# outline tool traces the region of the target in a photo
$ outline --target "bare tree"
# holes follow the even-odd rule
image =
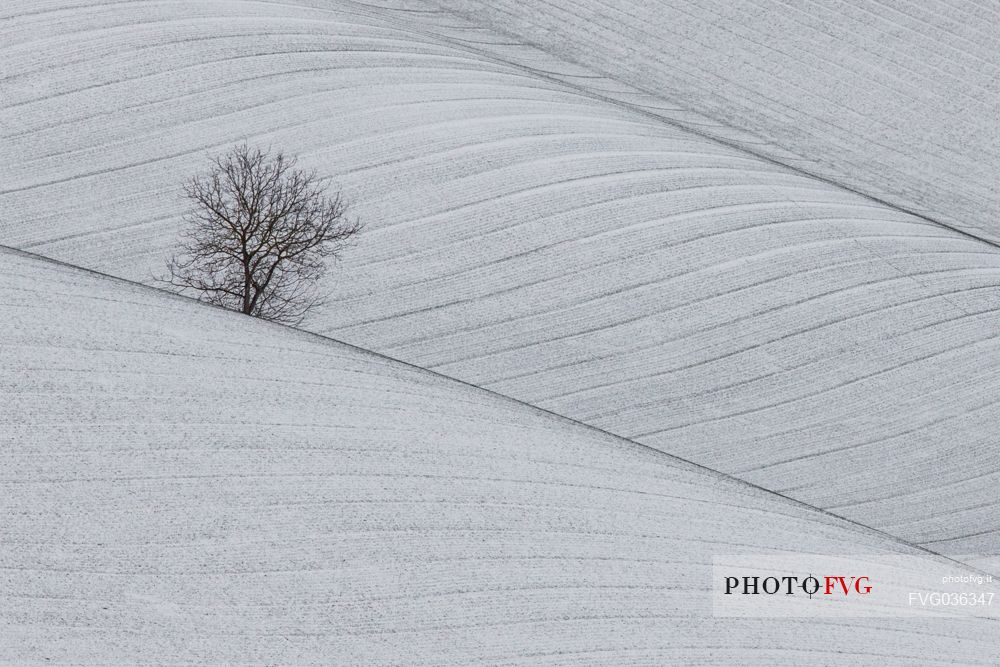
[[[339,192],[331,197],[325,194],[327,180],[297,167],[296,158],[242,144],[213,160],[210,172],[193,178],[185,185],[185,194],[195,207],[185,218],[181,251],[168,262],[169,276],[163,280],[185,291],[194,290],[202,300],[263,319],[298,325],[310,311],[323,302],[315,283],[323,275],[328,260],[338,255],[361,228],[361,223],[346,216],[347,207]]]

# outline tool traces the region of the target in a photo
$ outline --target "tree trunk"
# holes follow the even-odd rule
[[[245,263],[244,268],[243,304],[242,312],[249,315],[252,311],[251,282],[251,277],[249,265]]]

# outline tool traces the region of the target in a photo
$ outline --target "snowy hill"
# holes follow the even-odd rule
[[[712,555],[719,552],[917,553],[892,539],[644,448],[486,392],[338,343],[37,258],[2,250],[0,257],[0,377],[4,399],[0,412],[0,662],[170,663],[361,664],[581,663],[655,664],[733,661],[774,665],[840,661],[855,664],[910,664],[934,661],[993,665],[1000,657],[995,621],[932,619],[713,619],[709,595]]]
[[[1000,554],[1000,513],[996,513],[999,343],[1000,252],[991,246],[663,123],[685,116],[635,91],[420,2],[385,8],[345,1],[281,4],[215,0],[203,3],[13,2],[0,9],[0,207],[0,242],[141,281],[163,268],[179,223],[177,185],[212,153],[244,137],[303,154],[306,162],[338,177],[369,230],[330,276],[333,304],[309,325],[315,330],[451,375],[741,477],[948,554]]]
[[[995,194],[1000,165],[1000,131],[997,127],[1000,13],[997,3],[932,1],[918,2],[844,0],[802,3],[767,0],[685,2],[677,0],[582,0],[527,3],[510,0],[435,0],[437,6],[466,14],[483,27],[493,28],[621,82],[638,87],[656,100],[653,105],[680,107],[699,114],[689,127],[731,140],[747,148],[987,238],[1000,242],[1000,200]],[[716,124],[737,126],[751,135],[743,138],[717,132]]]

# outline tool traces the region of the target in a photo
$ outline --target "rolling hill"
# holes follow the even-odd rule
[[[720,552],[920,554],[912,546],[669,456],[487,392],[359,349],[22,253],[0,249],[0,381],[5,399],[0,410],[0,661],[12,663],[441,664],[717,663],[725,660],[775,665],[808,662],[994,664],[1000,658],[995,619],[843,618],[741,619],[712,617],[712,556]]]
[[[995,191],[1000,165],[1000,133],[996,121],[1000,49],[996,38],[1000,11],[994,3],[933,1],[913,3],[885,0],[872,1],[790,2],[786,0],[708,0],[692,3],[681,0],[547,0],[530,4],[504,0],[436,0],[435,4],[523,42],[637,88],[656,100],[652,105],[680,107],[698,116],[690,123],[680,114],[676,120],[692,129],[712,135],[993,241],[1000,241],[1000,204]],[[717,124],[742,128],[748,138],[717,133]]]

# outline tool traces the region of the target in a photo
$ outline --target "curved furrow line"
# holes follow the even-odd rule
[[[146,166],[152,163],[166,161],[199,153],[203,155],[207,150],[220,147],[216,144],[202,146],[177,153],[163,155],[159,155],[152,159],[117,165],[100,170],[84,172],[47,181],[37,182],[24,186],[0,190],[0,196],[16,194],[40,188],[49,187],[79,180],[108,175],[117,172]],[[307,125],[320,123],[325,121],[321,120],[304,120],[269,129],[270,134],[277,130],[300,129]],[[398,107],[421,106],[429,104],[417,101],[383,106],[383,110]],[[566,117],[561,117],[550,112],[536,114],[536,116],[550,120],[558,120]],[[247,111],[253,111],[255,107],[231,112],[224,115],[238,115]],[[616,174],[602,174],[603,175],[586,178],[610,178]],[[548,184],[537,187],[542,188],[555,187],[560,184]],[[261,104],[257,108],[269,106],[268,104]],[[453,212],[458,209],[452,209],[444,212]],[[418,132],[420,128],[410,131]],[[200,120],[192,123],[200,124]],[[488,117],[483,121],[490,121]],[[217,120],[219,116],[212,119]]]
[[[839,326],[857,319],[885,315],[887,310],[905,308],[914,304],[936,299],[946,300],[947,295],[953,291],[930,296],[924,295],[885,307],[878,307],[857,313],[833,317],[802,329],[789,331],[776,338],[772,338],[692,366],[680,366],[667,370],[666,374],[688,369],[703,363],[710,363],[779,342],[787,342],[799,336],[817,333],[822,329]],[[804,373],[808,367],[827,362],[827,359],[810,360],[730,384],[724,384],[680,397],[685,400],[723,392],[786,373]],[[762,315],[789,310],[808,303],[812,300],[836,295],[843,296],[854,290],[869,288],[880,283],[869,283],[864,285],[838,289],[812,297],[808,300],[778,305],[760,313]],[[625,382],[657,377],[653,376],[630,376],[629,380],[615,381],[602,386],[589,386],[585,389],[542,396],[537,399],[542,404],[564,399],[582,392],[621,386]],[[576,363],[589,364],[595,361],[607,361],[616,357],[656,349],[653,345],[624,350],[618,354]],[[695,335],[708,332],[712,329],[704,329],[671,339],[670,343],[681,342]],[[659,399],[655,401],[633,403],[630,407],[636,409],[662,404]],[[968,292],[997,288],[996,283],[985,286],[966,288],[953,293]],[[903,332],[895,332],[887,337],[888,340],[926,328],[934,325],[927,325]],[[948,317],[934,324],[948,323],[983,313]],[[598,420],[614,415],[615,411],[590,414],[589,419]],[[513,378],[503,378],[493,382],[487,387],[497,388]],[[716,326],[728,326],[750,318],[743,317],[735,320],[730,320]],[[538,373],[557,369],[541,369]],[[754,468],[745,472],[759,469]]]
[[[785,383],[792,385],[795,400],[811,396],[796,386],[803,375],[795,373],[817,366],[832,366],[839,360],[848,360],[857,355],[857,348],[844,352],[825,352],[821,358],[789,366],[769,364],[760,369],[743,370],[737,362],[755,352],[766,359],[774,344],[789,344],[795,335],[788,335],[733,349],[729,347],[711,348],[711,356],[705,356],[700,348],[692,361],[679,361],[676,349],[664,359],[654,358],[651,363],[660,370],[642,375],[643,358],[625,356],[612,358],[616,370],[624,366],[625,370],[607,378],[598,370],[590,372],[601,379],[599,387],[598,381],[585,377],[582,381],[575,377],[563,382],[576,388],[551,395],[543,390],[546,384],[523,382],[511,387],[509,383],[497,382],[487,385],[500,392],[528,395],[533,402],[557,412],[564,411],[566,405],[577,405],[582,420],[616,430],[625,430],[630,423],[639,423],[650,412],[669,415],[674,428],[688,427],[680,413],[693,411],[692,400],[698,398],[698,413],[710,405],[718,420],[745,414],[738,409],[763,400],[749,385],[762,384],[759,389],[770,392],[769,399],[790,391],[781,387]],[[662,390],[654,402],[644,398],[662,382],[669,379],[671,387],[695,382],[700,376],[717,377],[711,389],[680,393],[676,390]],[[606,396],[612,389],[617,407],[608,408]],[[797,334],[816,333],[825,327],[815,327]],[[744,395],[734,396],[733,389],[745,388]],[[737,382],[732,381],[733,376],[745,378]],[[817,381],[813,384],[822,386],[823,382]],[[855,380],[865,378],[851,375]],[[631,365],[638,370],[629,371]]]
[[[971,342],[966,341],[952,347],[892,365],[893,366],[864,374],[832,387],[827,387],[799,395],[792,399],[771,403],[718,417],[714,417],[703,421],[678,424],[662,430],[646,433],[637,434],[633,437],[639,441],[671,431],[700,425],[710,422],[733,418],[768,410],[817,397],[832,392],[839,391],[850,385],[888,374],[908,365],[922,363],[943,356],[958,356],[953,353],[972,346],[976,346],[1000,339],[1000,333]]]
[[[826,87],[811,92],[806,85],[788,81],[781,73],[771,72],[754,64],[757,59],[749,59],[744,63],[751,71],[747,79],[762,82],[754,88],[742,81],[720,75],[709,87],[713,89],[737,89],[741,92],[732,97],[762,97],[766,105],[778,115],[792,115],[798,108],[794,101],[811,94],[818,105],[834,108],[851,116],[857,122],[863,122],[869,118],[864,109],[846,103],[842,97],[831,97]],[[674,32],[669,41],[679,46],[688,57],[680,59],[696,68],[702,60],[704,54],[711,51],[714,45],[704,42],[700,42],[671,28],[667,28],[667,32]],[[836,119],[824,118],[815,122],[842,134],[849,134],[853,123],[845,123],[839,115]],[[798,92],[786,102],[762,95],[761,90],[796,87]],[[904,149],[868,136],[866,144],[877,146],[884,153],[906,157]],[[655,43],[663,41],[662,33],[656,33],[644,28],[638,30],[644,43]],[[922,138],[946,154],[956,152],[950,144],[937,142],[934,135]],[[898,134],[904,132],[907,127],[891,118],[885,120],[888,131]],[[950,159],[942,163],[941,169],[959,177],[963,175]],[[678,13],[699,20],[698,14],[677,9]],[[727,38],[736,35],[727,28],[719,28]],[[665,60],[657,58],[659,67],[664,68],[668,66]],[[621,16],[632,16],[628,10],[622,10]],[[766,150],[768,143],[762,142],[757,145]],[[587,0],[601,4],[599,0]],[[859,91],[867,90],[859,85]]]
[[[826,327],[835,326],[870,316],[879,316],[892,309],[902,309],[918,303],[939,299],[946,299],[947,294],[957,294],[982,290],[994,289],[998,286],[992,282],[986,285],[966,288],[935,294],[924,294],[915,298],[901,301],[890,306],[878,306],[849,315],[835,316],[830,319],[825,319],[801,331],[791,331],[777,340],[782,340],[803,334],[815,332]],[[508,382],[574,367],[578,364],[588,364],[607,360],[623,354],[633,354],[655,349],[661,343],[655,342],[632,347],[623,348],[619,351],[564,362],[554,366],[540,368],[496,379],[493,383]],[[724,326],[752,319],[755,315],[743,315],[735,319],[725,321],[720,324],[698,329],[687,335],[709,332],[717,326]],[[755,380],[766,378],[773,374],[766,374],[752,380],[746,380],[705,390],[706,393],[734,388]],[[778,311],[787,307],[784,303],[762,313]],[[791,366],[792,371],[803,367],[808,363],[803,363],[799,366]],[[681,338],[670,338],[668,342],[678,342]],[[558,398],[563,395],[554,395],[546,398]],[[832,293],[845,292],[848,290],[836,290]],[[774,371],[775,375],[783,371]],[[650,406],[656,402],[646,403]]]
[[[872,78],[878,72],[888,79],[877,83],[885,83],[889,95],[905,103],[924,104],[928,95],[941,99],[947,99],[945,93],[934,89],[933,79],[927,78],[922,83],[927,86],[919,92],[910,90],[915,82],[920,80],[920,72],[913,68],[903,67],[904,74],[885,72],[883,68],[869,67],[871,60],[866,61],[849,53],[844,53],[844,61],[833,60],[829,63],[833,70],[842,74],[859,74],[870,86],[876,83]],[[741,31],[739,26],[726,26],[721,28],[729,35],[743,39],[754,48],[768,50],[781,60],[795,60],[799,63],[805,65],[804,56],[813,55],[803,50],[793,50],[786,48],[781,44],[767,43],[755,38],[751,31]],[[808,30],[812,27],[795,20],[795,14],[802,14],[801,8],[789,12],[788,18],[803,30]],[[989,104],[980,98],[975,97],[966,90],[955,91],[958,96],[982,104]],[[726,21],[729,17],[717,12],[713,12],[711,8],[705,8],[706,14],[712,14],[720,21]],[[701,18],[694,12],[683,12],[696,21]],[[831,96],[825,100],[829,103],[840,102],[840,99]],[[878,58],[875,54],[869,52],[868,58]],[[826,32],[820,27],[818,32]]]
[[[495,110],[501,101],[505,104],[518,105],[520,113],[526,116],[543,117],[550,120],[565,119],[583,120],[587,118],[586,114],[562,115],[553,112],[561,107],[575,108],[575,103],[560,101],[541,104],[537,97],[521,98],[514,96],[504,96],[502,100],[495,97],[479,97],[471,96],[450,98],[437,96],[430,99],[399,102],[378,107],[379,112],[401,109],[419,112],[421,107],[434,107],[433,111],[439,117],[452,108],[463,110],[468,104],[474,107],[482,103],[491,102]],[[82,153],[103,151],[112,148],[125,149],[133,141],[116,139],[105,143],[88,146],[84,149],[68,148],[37,155],[25,165],[45,170],[45,160],[75,156],[79,159],[86,158]],[[353,93],[363,90],[363,85],[355,88],[342,87],[329,91],[313,91],[287,97],[278,102],[263,102],[228,111],[224,114],[217,114],[215,118],[233,115],[242,115],[292,101],[303,103],[333,93]],[[158,134],[169,134],[183,128],[187,123],[183,122],[178,124],[166,123],[158,130]],[[358,169],[344,169],[343,176],[349,176],[370,170],[373,166],[365,166]],[[313,120],[304,120],[296,124],[287,124],[274,129],[287,129],[317,122]],[[437,123],[432,127],[442,129],[461,121],[461,118]],[[423,133],[432,128],[421,127],[407,129],[406,133]],[[646,151],[652,155],[673,155],[679,153],[667,153],[663,151]],[[465,144],[462,149],[471,151],[479,147],[475,144]],[[388,165],[401,163],[402,159],[397,158],[383,163]],[[533,105],[545,110],[531,113]],[[580,159],[592,157],[581,153]],[[83,173],[79,177],[83,178],[93,174]],[[483,118],[483,122],[489,122],[491,118]],[[613,157],[615,153],[608,153],[606,157]],[[513,120],[508,116],[502,116],[506,120]],[[700,154],[707,158],[711,154]],[[617,153],[627,153],[622,149]],[[432,160],[438,156],[432,154]],[[498,142],[487,142],[494,145]]]
[[[838,357],[857,357],[861,355],[859,349],[855,348],[831,356],[819,359],[819,363],[831,366],[833,370],[838,370],[840,375],[844,375],[844,372],[837,368]],[[879,368],[888,362],[881,359],[870,359],[864,357],[870,368]],[[696,367],[707,363],[711,363],[720,359],[728,359],[734,355],[726,354],[718,358],[712,358],[704,362],[698,362],[691,365],[691,367]],[[640,405],[629,405],[618,410],[615,415],[620,417],[623,412],[635,411],[639,409]],[[966,391],[963,395],[968,395],[970,399],[975,397],[976,392],[988,391],[988,388],[976,387]],[[743,404],[747,404],[758,403],[762,400],[759,395],[752,397],[747,397],[743,400]],[[907,359],[915,353],[911,353],[904,355],[897,354],[889,358],[894,362],[900,358]],[[848,376],[852,381],[865,379],[868,376],[852,374]],[[935,341],[935,343],[929,346],[929,349],[941,351],[941,344]],[[797,399],[805,396],[799,389],[792,394]],[[665,409],[669,407],[670,403],[665,400],[663,402],[656,405]],[[722,412],[720,419],[726,418],[732,414],[729,410]],[[927,375],[932,377],[935,366],[929,365]],[[952,318],[944,320],[938,324],[950,324],[952,320],[961,318]],[[757,380],[765,379],[768,375],[758,375],[752,379]],[[977,369],[980,373],[985,374],[985,370],[991,367],[987,365],[980,369]],[[818,381],[813,381],[812,386],[822,386],[824,382]],[[688,366],[678,368],[675,372],[688,369]],[[757,350],[760,346],[755,345],[748,350]],[[967,359],[961,359],[962,363],[971,364]],[[943,349],[947,351],[954,348],[946,347]],[[638,378],[635,382],[640,382],[642,378]],[[778,393],[772,387],[771,392]],[[980,435],[970,436],[980,438]],[[789,393],[786,389],[783,393]],[[931,403],[929,397],[927,403]],[[829,412],[823,416],[829,416]],[[592,418],[588,414],[588,420]],[[927,409],[932,409],[933,405]],[[888,428],[887,424],[883,427]],[[909,337],[909,331],[906,336]],[[768,397],[772,398],[773,394]],[[824,379],[821,376],[820,380]],[[918,419],[921,417],[914,417]],[[951,340],[950,338],[945,340]]]
[[[877,83],[877,69],[872,63],[884,59],[890,62],[905,74],[897,75],[890,73],[899,82],[920,82],[927,87],[925,94],[937,96],[942,101],[948,100],[934,88],[935,80],[948,75],[947,71],[932,60],[920,64],[930,70],[926,73],[912,63],[900,59],[891,51],[875,51],[872,45],[862,44],[858,50],[866,55],[866,59],[856,57],[852,59],[856,66],[865,68],[874,72],[868,78],[871,84]],[[838,39],[836,34],[821,23],[817,23],[816,16],[782,0],[782,5],[788,9],[790,19],[804,30],[812,30],[817,29],[832,40]],[[956,92],[962,97],[983,104],[989,104],[988,100],[975,94],[984,91],[973,89],[963,89]],[[880,40],[894,39],[893,31],[883,30],[874,24],[871,28],[877,33]],[[817,2],[809,2],[817,12],[827,12],[830,10]],[[988,64],[985,60],[981,63]]]
[[[635,186],[623,195],[615,188],[602,198],[582,204],[570,203],[567,208],[560,207],[555,213],[546,211],[549,217],[583,214],[613,205],[617,206],[649,199],[688,194],[709,195],[713,193],[769,193],[766,189],[751,183],[709,183],[688,186],[636,192]],[[766,201],[744,204],[699,207],[694,210],[681,209],[665,217],[639,221],[613,230],[584,233],[564,239],[568,243],[592,243],[602,237],[616,236],[662,224],[686,222],[707,216],[746,212],[754,214],[768,209],[767,205],[788,206],[787,200]],[[378,256],[357,266],[364,267],[413,258],[419,259],[468,242],[469,238],[483,239],[531,224],[534,221],[520,221],[507,227],[449,238],[445,245],[427,249],[413,249],[391,256]],[[759,225],[752,224],[742,227],[715,232],[698,233],[670,244],[675,245],[745,231]],[[590,176],[545,185],[546,189],[591,181],[595,178]],[[466,206],[477,206],[490,203],[494,200],[482,200],[429,217],[433,219],[464,210]],[[525,194],[532,195],[537,193],[537,188],[527,188],[503,195],[508,198],[517,198]],[[827,218],[801,218],[793,221],[774,221],[760,224],[808,223]],[[796,203],[796,208],[833,206],[825,202],[810,202],[806,204]],[[415,218],[400,224],[421,222],[428,218]],[[536,245],[531,251],[543,250],[550,246]],[[437,276],[430,279],[419,279],[415,284],[436,280]],[[670,169],[674,173],[682,173],[691,169]],[[621,176],[631,175],[636,172],[624,172]],[[617,179],[608,179],[616,187]],[[516,252],[514,257],[525,254]],[[850,208],[837,205],[839,209]]]
[[[195,68],[201,68],[207,65],[217,65],[234,61],[241,61],[254,60],[258,58],[288,55],[309,54],[342,55],[347,54],[358,55],[387,54],[400,56],[401,60],[405,60],[408,52],[402,51],[396,52],[373,49],[324,49],[322,50],[304,50],[266,53],[235,56],[199,63],[190,67]],[[13,104],[6,105],[3,109],[8,110],[23,106],[40,102],[50,102],[60,97],[87,92],[124,83],[133,83],[145,77],[118,79],[89,85],[81,88],[63,91]],[[450,55],[435,56],[431,54],[421,54],[420,61],[431,60],[438,60],[444,63],[466,62],[475,63],[475,59],[457,57]],[[449,70],[454,70],[458,68],[442,66],[438,69]],[[175,75],[184,67],[170,74]],[[387,67],[400,67],[396,64]],[[432,69],[426,65],[422,67]],[[413,66],[407,63],[408,68]]]
[[[858,443],[854,443],[833,449],[799,455],[740,470],[738,475],[745,476],[762,471],[815,458],[840,454],[846,451],[879,445],[891,440],[913,436],[921,431],[933,426],[943,425],[950,421],[959,419],[970,413],[981,411],[991,408],[1000,401],[993,398],[981,404],[970,407],[966,412],[936,418],[912,428],[897,433]],[[869,499],[853,503],[840,503],[830,506],[831,510],[837,511],[867,503],[879,502]],[[992,504],[988,501],[972,508],[978,510],[987,508]],[[949,507],[944,513],[955,513],[967,510],[971,508],[954,509]],[[956,485],[965,484],[965,479],[954,483]]]
[[[605,330],[610,326],[621,326],[714,299],[732,296],[740,292],[757,288],[794,277],[799,278],[805,274],[827,272],[832,268],[847,268],[871,261],[866,258],[852,258],[841,263],[829,264],[817,269],[797,270],[772,276],[705,296],[694,301],[683,302],[666,310],[630,315],[630,319],[616,319],[613,325],[597,325],[590,329],[574,330],[568,334],[533,340],[531,344],[536,345],[557,342],[565,342],[569,339]],[[666,278],[655,278],[635,285],[623,286],[615,291],[596,296],[593,301],[619,298],[631,291],[648,291],[671,281],[694,277],[700,274],[721,273],[720,269],[728,268],[754,258],[768,258],[791,251],[784,249],[777,251],[770,251],[728,262],[717,264]],[[760,315],[804,304],[814,300],[860,288],[861,289],[877,284],[906,282],[912,279],[910,275],[902,276],[894,275],[888,278],[880,277],[867,282],[826,292],[812,293],[798,301],[762,310],[757,310],[730,321],[734,323],[755,318]],[[515,344],[509,347],[491,350],[487,355],[481,354],[450,360],[447,364],[458,364],[465,361],[481,359],[489,355],[513,351],[524,352],[525,346]],[[816,247],[852,244],[854,240],[834,239],[814,242],[808,245]],[[971,273],[975,271],[964,268],[958,269],[947,269],[927,273],[936,274],[960,272]],[[557,311],[547,311],[530,315],[524,319],[549,315]],[[579,304],[573,303],[562,310],[569,311],[579,309]],[[660,345],[674,340],[659,340]],[[989,269],[993,269],[995,263],[991,260]],[[992,259],[994,255],[987,253],[973,253],[988,255]],[[712,330],[707,328],[694,334]],[[439,370],[443,365],[435,365]]]
[[[525,250],[486,261],[435,276],[410,281],[391,288],[399,289],[445,282],[459,276],[467,276],[539,253],[561,248],[568,253],[574,249],[568,246],[593,243],[605,233],[590,233],[537,245]],[[577,274],[615,263],[617,259],[605,260],[591,258],[592,264],[561,272],[555,277],[537,277],[531,280],[519,282],[516,286],[505,288],[479,295],[480,298],[491,297],[530,287],[547,284]],[[663,219],[644,221],[620,230],[622,234],[629,229],[640,229],[651,225],[694,220],[718,213],[732,212],[745,207],[741,205],[699,209],[694,212],[677,213]],[[637,251],[629,255],[634,259],[672,251],[673,246],[734,234],[739,234],[753,229],[755,225],[750,225],[741,228],[712,234],[698,234],[673,243],[669,246]],[[443,247],[407,253],[366,263],[361,266],[396,262],[402,259],[442,252],[448,248],[467,244],[469,239],[457,239]],[[340,330],[382,321],[388,317],[400,317],[423,311],[423,308],[395,313],[380,318],[339,325]],[[808,224],[825,218],[810,218],[786,221],[780,220],[765,223],[769,225],[795,225]],[[610,202],[587,203],[562,214],[569,214],[604,206]],[[488,323],[466,328],[449,330],[448,335],[455,335],[489,326]],[[510,232],[508,228],[493,230],[474,237],[477,241],[483,238]],[[534,316],[539,313],[530,313],[513,317],[507,316],[498,321],[508,323]],[[726,186],[699,186],[685,190],[725,190]],[[427,342],[427,336],[404,340],[403,344],[409,345]],[[754,211],[767,210],[765,206],[751,205]],[[631,199],[666,193],[645,193]],[[462,300],[439,304],[443,306],[464,302]],[[558,311],[548,307],[544,312],[550,314]],[[921,238],[916,235],[905,235],[900,238]],[[618,199],[610,203],[620,204],[622,200]],[[581,305],[578,301],[573,307]]]

